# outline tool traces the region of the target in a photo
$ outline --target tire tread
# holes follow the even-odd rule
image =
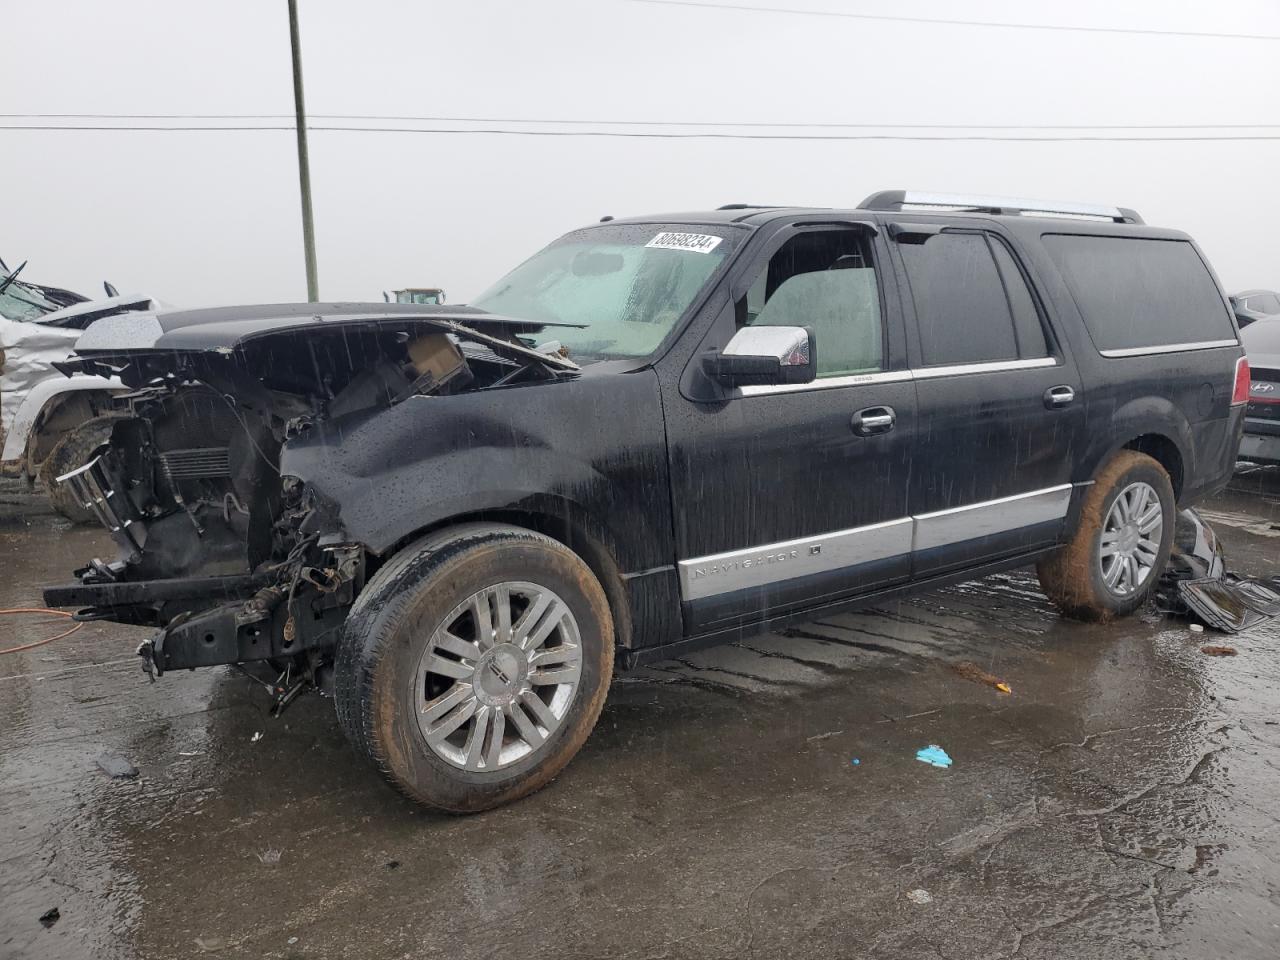
[[[1173,516],[1165,516],[1162,547],[1156,563],[1156,571],[1145,588],[1130,597],[1118,598],[1101,586],[1094,574],[1094,540],[1105,522],[1106,509],[1123,479],[1133,471],[1152,472],[1163,501],[1174,504],[1172,483],[1165,469],[1149,455],[1130,449],[1121,449],[1100,467],[1084,497],[1077,526],[1070,540],[1055,553],[1039,562],[1036,569],[1042,589],[1052,602],[1068,617],[1089,621],[1102,621],[1129,614],[1142,605],[1167,561],[1172,540]]]
[[[478,805],[451,806],[417,793],[394,772],[385,752],[380,748],[374,727],[374,682],[389,648],[412,605],[413,589],[405,589],[405,584],[419,585],[466,553],[497,542],[535,544],[557,552],[585,566],[585,562],[560,542],[532,530],[496,524],[476,523],[447,528],[428,535],[402,549],[377,571],[360,593],[347,618],[335,652],[334,685],[335,708],[341,728],[358,751],[365,755],[391,785],[411,800],[453,813],[471,813],[533,792],[555,776],[563,764],[535,768],[527,778],[516,782],[496,800]],[[567,746],[571,758],[592,730],[608,688],[607,678],[586,710],[591,719]],[[611,677],[613,656],[612,621],[601,624],[605,631],[603,676]]]

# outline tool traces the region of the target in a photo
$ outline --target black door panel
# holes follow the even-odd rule
[[[740,388],[712,403],[689,399],[715,395],[715,389],[698,388],[665,395],[677,555],[687,631],[693,634],[754,621],[828,598],[844,596],[904,580],[909,576],[912,527],[907,510],[915,420],[915,389],[904,363],[901,317],[892,270],[878,269],[888,250],[871,225],[783,224],[740,276],[736,308],[722,312],[711,332],[721,345],[742,325],[802,325],[814,331],[819,379],[810,385]]]
[[[918,410],[909,506],[916,523],[912,576],[923,577],[1052,544],[1059,539],[1072,496],[1073,462],[1078,456],[1084,417],[1079,376],[1054,334],[1041,298],[1036,295],[1033,281],[1008,244],[997,235],[961,225],[895,247],[916,322],[910,331]]]
[[[677,550],[689,625],[695,629],[728,618],[748,622],[770,611],[906,579],[910,568],[911,527],[907,512],[911,439],[914,433],[914,386],[907,380],[740,397],[722,405],[689,410],[669,431]],[[855,412],[870,406],[890,406],[896,411],[893,431],[862,437],[850,425]]]

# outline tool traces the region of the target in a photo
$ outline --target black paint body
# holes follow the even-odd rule
[[[627,664],[750,632],[794,618],[1029,562],[1060,544],[1073,528],[1082,490],[1109,455],[1127,445],[1149,452],[1168,468],[1181,506],[1224,486],[1233,468],[1244,409],[1231,403],[1238,345],[1115,358],[1102,357],[1061,274],[1040,239],[1048,232],[1186,240],[1182,233],[1139,225],[1023,217],[774,208],[641,218],[630,222],[739,230],[744,239],[656,352],[644,360],[588,363],[577,377],[407,400],[387,409],[321,422],[281,447],[280,472],[306,482],[333,520],[327,538],[361,544],[375,565],[424,532],[478,517],[533,527],[565,540],[591,565],[608,592]],[[749,396],[721,385],[704,372],[703,358],[724,348],[739,326],[735,307],[774,250],[801,231],[846,229],[871,233],[883,321],[884,372],[900,378]],[[1002,239],[1019,263],[1042,315],[1053,365],[916,378],[909,372],[923,365],[916,309],[896,235],[914,225],[933,230],[980,230]],[[1070,490],[1065,516],[700,598],[682,598],[678,562],[937,513],[1042,489]],[[888,433],[862,437],[850,425],[856,411],[891,406],[897,421]],[[1045,391],[1068,386],[1076,399],[1062,409],[1046,406]],[[217,330],[202,326],[183,335],[214,350]],[[235,329],[238,336],[255,326],[251,316]]]
[[[845,211],[770,210],[653,217],[654,223],[735,223],[752,234],[683,323],[649,361],[594,363],[576,380],[440,398],[418,398],[358,423],[334,423],[284,447],[282,472],[301,477],[339,505],[344,534],[383,554],[422,531],[465,517],[488,516],[566,528],[565,536],[596,547],[612,560],[616,597],[624,597],[630,624],[620,640],[633,652],[743,633],[780,618],[1032,559],[1060,542],[1074,518],[823,574],[681,603],[676,561],[856,527],[1058,485],[1086,483],[1109,454],[1135,441],[1158,453],[1170,468],[1182,505],[1223,486],[1231,474],[1242,416],[1230,403],[1237,347],[1114,359],[1100,356],[1057,269],[1039,243],[1043,232],[1186,239],[1181,233],[1140,226],[1039,219]],[[874,224],[889,372],[920,365],[914,311],[888,225],[918,221],[989,230],[1004,238],[1024,267],[1052,333],[1053,367],[755,396],[730,396],[701,370],[700,355],[724,346],[736,329],[733,304],[772,251],[800,225]],[[859,438],[848,425],[856,409],[891,404],[899,417],[892,433]],[[1048,410],[1040,401],[1047,388],[1073,386],[1078,399],[1066,409]]]

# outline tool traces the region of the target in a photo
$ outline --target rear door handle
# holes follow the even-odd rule
[[[1055,409],[1067,406],[1075,400],[1075,391],[1070,385],[1059,385],[1047,389],[1043,396],[1043,401],[1046,408]]]
[[[894,428],[896,421],[896,415],[892,407],[882,406],[876,406],[863,409],[854,414],[851,421],[851,426],[854,432],[860,436],[868,436],[886,433]]]

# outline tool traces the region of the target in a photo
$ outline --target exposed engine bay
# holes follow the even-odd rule
[[[575,375],[578,367],[552,347],[536,349],[518,335],[538,327],[481,314],[468,325],[446,312],[410,315],[392,307],[376,318],[334,316],[343,305],[310,306],[317,315],[226,342],[165,347],[163,335],[152,349],[113,349],[111,331],[93,328],[97,338],[77,344],[77,355],[59,369],[118,376],[133,391],[121,397],[110,441],[80,468],[60,478],[110,532],[118,549],[115,558],[95,558],[76,573],[77,583],[46,590],[46,603],[82,608],[78,617],[158,627],[158,633],[138,649],[150,673],[209,665],[268,662],[281,705],[305,682],[319,682],[347,612],[377,559],[346,539],[333,509],[298,478],[281,474],[281,452],[291,441],[319,428],[336,429],[408,400],[490,389]],[[194,329],[206,334],[213,326],[192,324],[167,335],[171,340]]]

